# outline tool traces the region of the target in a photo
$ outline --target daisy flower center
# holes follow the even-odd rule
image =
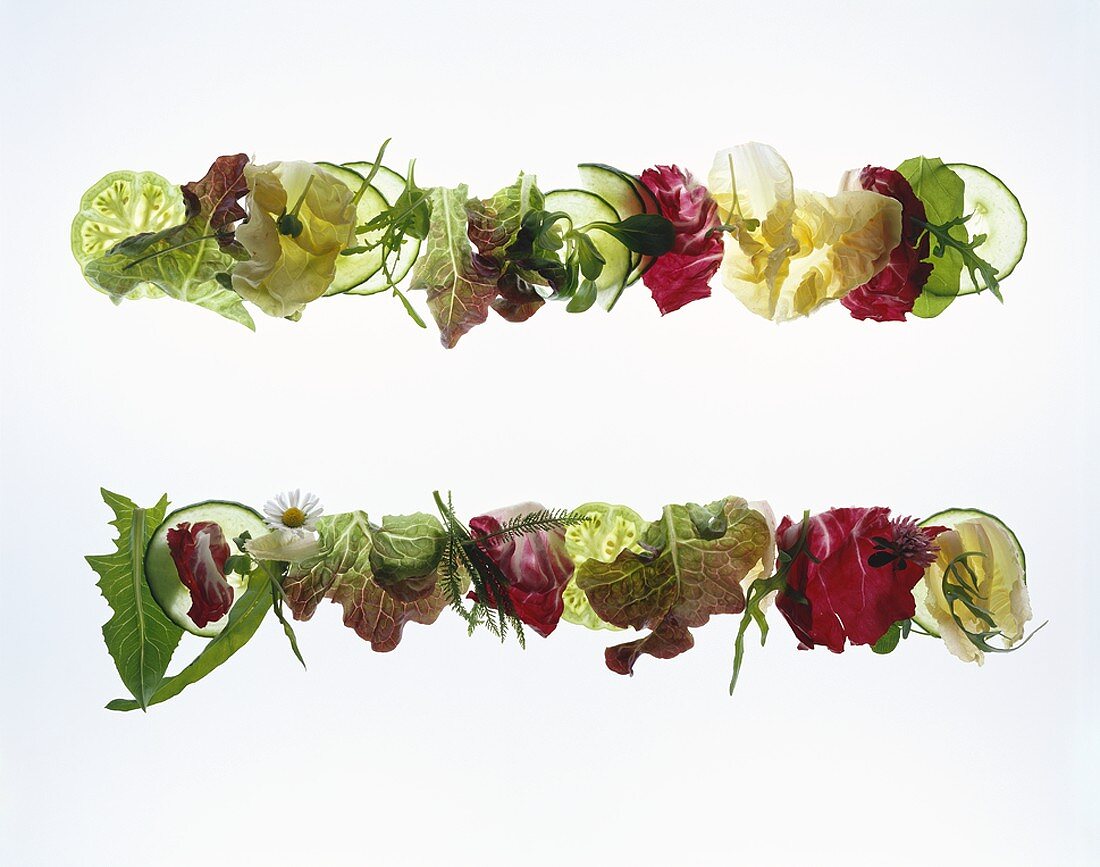
[[[292,529],[301,527],[305,524],[306,516],[302,510],[296,507],[292,507],[285,510],[282,515],[281,521],[287,527]]]

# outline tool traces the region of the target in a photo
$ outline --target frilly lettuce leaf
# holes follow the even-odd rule
[[[410,289],[426,290],[429,309],[440,330],[442,343],[448,348],[454,347],[459,339],[472,328],[484,322],[497,292],[495,277],[482,275],[474,266],[471,246],[467,231],[467,216],[468,186],[461,185],[453,189],[435,187],[430,191],[432,216],[425,249],[413,268]]]
[[[635,511],[625,506],[591,501],[578,507],[572,512],[585,517],[584,521],[565,527],[566,550],[576,566],[591,558],[607,563],[613,562],[624,549],[629,548],[639,553],[643,550],[637,544],[648,524]],[[564,608],[563,617],[566,621],[592,629],[618,630],[619,628],[601,619],[593,609],[585,593],[577,586],[575,573],[571,578],[563,594]]]
[[[652,630],[644,638],[606,649],[605,661],[613,672],[630,675],[640,654],[669,659],[693,647],[694,640],[689,629],[704,625],[714,614],[739,613],[746,604],[740,581],[769,556],[772,540],[767,518],[740,498],[729,497],[706,506],[693,504],[665,506],[661,518],[648,525],[638,543],[643,553],[626,548],[609,564],[590,557],[577,567],[576,581],[599,617],[616,626]]]
[[[283,584],[288,606],[297,620],[311,619],[321,600],[326,597],[341,605],[344,611],[343,622],[371,645],[373,650],[383,652],[393,650],[400,642],[405,624],[411,622],[432,624],[448,602],[432,572],[430,588],[425,596],[405,602],[375,582],[371,565],[374,531],[365,512],[357,511],[323,517],[317,522],[322,554],[291,567]]]

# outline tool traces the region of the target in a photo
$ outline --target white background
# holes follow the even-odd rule
[[[1097,854],[1096,543],[1095,66],[1087,59],[1099,35],[1096,3],[595,3],[223,3],[127,4],[5,1],[3,14],[2,307],[2,837],[0,860],[9,865],[362,864],[1089,864]],[[780,328],[752,316],[724,291],[662,320],[640,284],[611,316],[547,310],[520,328],[494,318],[447,353],[388,297],[318,301],[299,324],[264,319],[254,335],[205,311],[167,301],[112,305],[85,285],[69,253],[69,224],[83,190],[113,168],[152,169],[180,183],[201,176],[214,156],[245,150],[260,159],[367,160],[387,135],[396,165],[416,155],[423,185],[459,183],[488,194],[528,169],[548,188],[570,182],[576,161],[603,161],[634,169],[672,160],[705,175],[714,150],[753,138],[774,144],[790,160],[798,186],[832,191],[844,169],[925,154],[986,165],[1015,188],[1031,220],[1028,255],[1005,287],[1006,304],[970,297],[934,322],[858,324],[839,305]],[[655,513],[662,503],[736,495],[769,499],[779,513],[879,503],[920,517],[947,506],[981,506],[1004,517],[1027,546],[1034,611],[1051,625],[1022,652],[966,667],[931,640],[913,639],[894,655],[803,653],[778,617],[767,648],[751,647],[737,698],[725,695],[737,618],[720,618],[697,632],[697,648],[673,661],[642,660],[629,680],[603,668],[606,636],[563,625],[549,642],[532,635],[527,652],[466,635],[456,617],[409,628],[397,653],[373,654],[326,604],[298,633],[310,670],[297,667],[274,620],[216,675],[145,716],[103,710],[122,691],[98,631],[109,612],[82,557],[112,548],[100,484],[150,504],[166,489],[176,505],[216,496],[254,503],[293,485],[317,491],[329,511],[403,512],[429,508],[432,488],[452,487],[464,515],[527,498],[562,507],[598,497]]]

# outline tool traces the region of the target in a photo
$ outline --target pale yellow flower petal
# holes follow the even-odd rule
[[[232,274],[233,289],[270,315],[283,317],[298,315],[307,303],[323,295],[332,281],[338,256],[354,237],[355,210],[352,201],[354,193],[341,181],[314,164],[299,161],[246,166],[245,172],[249,187],[248,205],[249,219],[237,231],[237,238],[250,254],[250,259],[237,265]],[[277,219],[297,204],[304,190],[306,195],[297,214],[303,229],[296,237],[280,234]]]

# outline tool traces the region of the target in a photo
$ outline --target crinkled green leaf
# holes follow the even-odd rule
[[[170,297],[198,305],[254,329],[254,323],[238,294],[220,284],[216,275],[230,271],[236,260],[221,248],[217,240],[211,237],[203,220],[194,219],[173,231],[162,232],[149,243],[138,246],[131,239],[84,266],[86,278],[115,298],[126,298],[146,284],[153,284]]]
[[[483,256],[498,255],[503,258],[509,246],[514,243],[522,225],[523,219],[529,211],[543,209],[544,197],[537,187],[535,176],[521,173],[514,183],[500,190],[487,200],[471,199],[465,205],[468,222],[468,236]]]
[[[136,700],[136,705],[144,709],[153,701],[153,696],[164,675],[183,631],[168,619],[152,596],[144,577],[144,555],[147,544],[165,515],[168,501],[165,495],[150,509],[138,508],[129,498],[101,489],[103,498],[116,517],[111,523],[118,531],[115,553],[89,556],[85,559],[100,578],[98,585],[114,614],[103,626],[104,640],[124,684]]]
[[[292,567],[283,585],[289,606],[296,619],[307,620],[311,618],[321,600],[327,597],[343,606],[345,625],[354,629],[359,636],[370,643],[373,650],[383,652],[394,649],[400,642],[405,623],[433,624],[448,601],[432,573],[433,587],[428,594],[418,599],[403,601],[380,587],[373,578],[371,559],[373,531],[365,512],[357,511],[323,517],[317,522],[322,554]]]
[[[424,577],[434,573],[442,556],[446,535],[440,522],[435,516],[425,513],[415,513],[411,515],[394,516],[388,515],[383,517],[381,526],[372,530],[372,547],[369,559],[375,581],[384,587],[388,585]]]
[[[160,703],[177,695],[187,687],[200,680],[224,663],[251,639],[272,605],[271,580],[266,568],[262,567],[251,574],[247,589],[231,609],[225,626],[219,634],[208,641],[196,658],[177,674],[163,679],[148,704]],[[109,710],[128,711],[137,709],[140,705],[130,700],[117,699],[106,705]]]
[[[431,189],[431,223],[424,251],[413,268],[410,289],[426,290],[429,309],[439,328],[443,345],[451,349],[465,333],[486,320],[491,305],[497,294],[496,279],[479,274],[473,264],[471,244],[467,232],[467,212],[468,189],[465,184],[453,189],[435,188]]]
[[[925,207],[927,223],[939,225],[946,224],[963,216],[964,181],[938,158],[929,158],[921,156],[906,160],[897,169],[906,178]],[[940,314],[952,303],[959,291],[963,260],[958,251],[948,247],[941,257],[932,256],[933,269],[914,307],[914,315],[930,319]],[[964,227],[956,227],[951,230],[951,235],[965,241],[967,234]]]
[[[730,497],[704,507],[694,504],[666,506],[660,519],[649,524],[639,544],[643,553],[626,548],[610,564],[591,558],[581,563],[576,572],[577,586],[585,592],[598,617],[617,626],[652,630],[646,637],[607,649],[604,657],[610,670],[628,675],[642,653],[668,659],[690,649],[694,641],[689,629],[704,625],[711,615],[741,612],[745,603],[741,582],[760,562],[767,560],[773,540],[766,518],[740,498]]]

